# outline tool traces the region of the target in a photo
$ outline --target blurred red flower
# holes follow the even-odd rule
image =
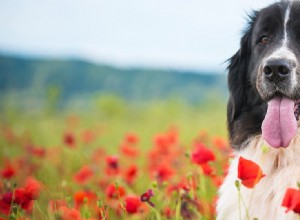
[[[37,199],[39,195],[42,185],[36,180],[32,177],[28,177],[25,182],[25,184],[23,188],[18,188],[13,191],[15,192],[8,192],[2,195],[2,197],[0,201],[0,211],[4,214],[8,215],[11,208],[11,205],[16,204],[20,206],[23,209],[27,211],[31,211],[33,206],[33,200]]]
[[[115,184],[111,184],[109,185],[108,185],[105,191],[107,197],[111,199],[117,199],[124,196],[126,193],[125,188],[119,185],[118,186],[117,188]]]
[[[29,211],[31,210],[33,204],[31,199],[27,197],[27,193],[25,189],[21,188],[19,188],[15,190],[14,189],[14,193],[10,192],[4,194],[1,199],[2,203],[6,203],[5,204],[4,206],[15,204],[19,205],[22,209]]]
[[[86,202],[86,204],[91,204],[93,202],[97,200],[97,195],[95,193],[88,191],[79,191],[75,193],[73,197],[75,204],[75,208],[77,208],[77,209],[81,206]]]
[[[161,134],[157,135],[154,139],[155,145],[156,146],[160,148],[162,149],[160,150],[167,150],[167,149],[170,145],[171,143],[167,135],[163,134]]]
[[[64,207],[64,206],[59,208],[60,218],[58,219],[65,220],[82,220],[80,212],[74,208],[72,208]]]
[[[194,178],[189,179],[183,178],[181,181],[176,184],[169,184],[166,189],[166,193],[171,196],[174,191],[179,193],[179,192],[183,190],[187,192],[191,190],[191,189],[195,189],[196,187]]]
[[[125,199],[125,208],[128,213],[133,214],[138,212],[139,208],[140,207],[142,203],[141,204],[140,198],[139,198],[136,196],[127,196]]]
[[[22,209],[29,211],[33,210],[32,209],[33,204],[32,197],[31,193],[26,191],[25,189],[21,188],[14,190],[14,202],[12,202],[20,205]]]
[[[79,184],[84,184],[86,183],[93,177],[94,173],[93,171],[89,166],[85,165],[73,176],[74,181]]]
[[[292,210],[293,211],[296,213],[300,214],[300,190],[291,188],[288,188],[286,191],[285,195],[282,202],[282,206],[287,208],[286,211],[287,212]]]
[[[138,148],[137,150],[136,146],[129,145],[126,143],[125,143],[121,145],[120,149],[123,154],[129,157],[136,157],[138,154]]]
[[[25,189],[27,198],[31,199],[29,200],[34,200],[38,198],[41,190],[42,188],[42,184],[34,178],[32,177],[28,177],[25,182],[24,189]]]
[[[106,173],[109,175],[117,175],[119,172],[119,158],[116,156],[108,156],[106,159]]]
[[[213,170],[211,166],[207,163],[204,163],[200,164],[200,166],[202,170],[205,175],[210,176],[213,174]]]
[[[4,178],[9,179],[14,176],[16,172],[14,167],[8,162],[4,165],[6,166],[1,170],[1,176]]]
[[[155,147],[156,147],[164,153],[169,151],[169,150],[172,145],[176,145],[178,142],[178,132],[176,128],[175,127],[171,127],[167,132],[160,134],[159,134],[154,137],[154,141]]]
[[[254,162],[250,160],[248,160],[242,157],[240,157],[238,163],[238,177],[241,181],[244,186],[248,188],[252,188],[265,176],[262,172],[261,168]]]
[[[162,164],[158,167],[153,169],[154,176],[156,177],[157,181],[161,182],[166,181],[167,181],[175,174],[175,170],[173,168],[172,169],[170,165],[166,164]]]
[[[141,201],[143,202],[147,202],[150,206],[155,207],[155,204],[151,201],[150,200],[152,196],[153,198],[154,194],[152,189],[150,189],[148,190],[144,193],[141,195]]]
[[[125,181],[129,184],[132,184],[135,179],[137,175],[138,169],[136,165],[132,165],[130,166],[126,169],[124,173],[124,177]]]
[[[8,202],[8,204],[6,201],[2,201],[3,199],[3,197],[0,201],[0,213],[4,214],[5,215],[9,215],[10,213],[11,203]]]
[[[37,157],[42,158],[46,155],[46,150],[44,148],[33,146],[35,145],[30,145],[28,146],[27,147],[27,152],[32,155]]]
[[[127,133],[125,137],[125,141],[130,144],[137,144],[139,141],[139,139],[137,135],[133,133]]]
[[[65,133],[64,135],[64,139],[63,139],[66,146],[70,147],[72,147],[70,148],[75,147],[76,141],[75,142],[75,137],[73,133],[67,132],[69,133]]]
[[[191,154],[191,160],[195,163],[200,165],[201,164],[206,163],[210,161],[214,161],[215,159],[215,157],[214,152],[207,148],[204,144],[200,143],[197,143],[194,149]]]

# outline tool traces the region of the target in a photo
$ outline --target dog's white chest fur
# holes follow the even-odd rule
[[[217,220],[231,220],[240,219],[240,213],[242,220],[247,219],[245,209],[243,205],[239,208],[238,197],[238,191],[235,185],[235,181],[237,180],[237,172],[238,158],[241,156],[255,162],[259,165],[266,176],[251,190],[241,185],[241,194],[249,213],[250,219],[256,218],[260,220],[272,219],[273,220],[282,220],[299,219],[299,217],[292,212],[285,213],[285,208],[281,206],[286,189],[290,187],[297,188],[297,182],[300,181],[300,137],[299,133],[293,140],[288,148],[275,149],[270,146],[268,152],[263,152],[263,146],[266,145],[260,135],[251,140],[244,150],[237,152],[231,163],[228,174],[219,191],[219,199],[217,205]]]

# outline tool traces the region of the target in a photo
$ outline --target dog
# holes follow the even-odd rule
[[[234,150],[234,156],[230,163],[227,175],[219,190],[219,197],[217,203],[217,220],[253,219],[266,220],[283,220],[298,219],[297,215],[291,211],[287,212],[281,205],[287,188],[298,188],[296,183],[300,181],[300,136],[298,119],[299,113],[300,87],[300,1],[280,1],[272,4],[260,10],[253,12],[249,17],[248,25],[241,38],[239,50],[229,59],[228,74],[228,85],[230,95],[227,108],[227,122],[230,144]],[[241,156],[258,164],[265,175],[252,190],[242,185],[239,192],[243,201],[239,204],[238,192],[235,182],[238,178],[238,161]]]

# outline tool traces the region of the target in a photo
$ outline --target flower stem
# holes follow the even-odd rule
[[[158,210],[156,208],[152,207],[153,212],[154,211],[156,218],[156,220],[161,220],[160,214]]]
[[[235,185],[238,191],[238,200],[239,214],[239,220],[242,220],[241,213],[241,200],[240,187],[240,183],[237,179],[235,182]]]
[[[239,190],[239,196],[241,200],[246,212],[246,216],[247,220],[251,220],[250,219],[248,208],[247,208],[245,203]]]
[[[242,219],[241,212],[241,202],[245,210],[246,214],[246,219],[249,220],[250,220],[249,212],[244,201],[242,197],[241,191],[240,188],[241,190],[241,185],[239,181],[237,180],[235,181],[235,185],[238,191],[238,197],[239,213],[239,218],[240,220]]]
[[[181,219],[180,215],[181,201],[181,197],[179,196],[178,202],[176,206],[175,218],[176,220],[180,220]]]
[[[240,194],[238,191],[238,199],[239,213],[239,220],[242,220],[241,213],[241,201]]]

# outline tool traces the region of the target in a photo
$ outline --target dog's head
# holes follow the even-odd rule
[[[228,81],[230,93],[230,98],[228,104],[228,125],[230,138],[232,146],[240,148],[245,141],[252,136],[261,133],[268,143],[274,147],[287,147],[289,144],[297,129],[297,122],[294,115],[296,103],[300,98],[300,2],[292,2],[283,1],[274,4],[252,14],[246,30],[241,40],[239,51],[230,59]]]

